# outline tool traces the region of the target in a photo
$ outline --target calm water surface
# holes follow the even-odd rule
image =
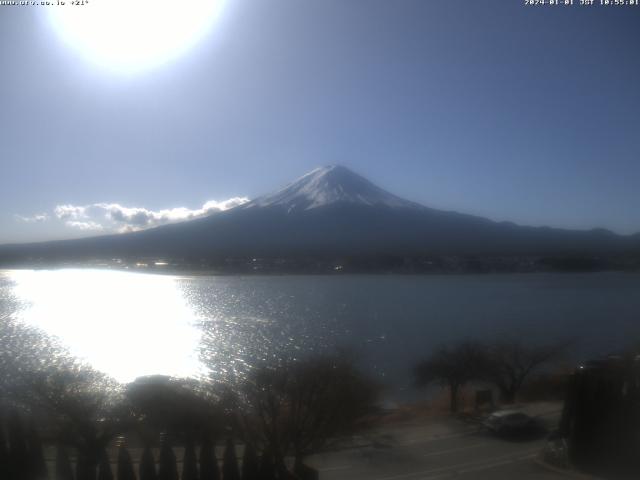
[[[363,367],[391,385],[396,392],[409,392],[409,367],[437,345],[462,338],[489,339],[504,337],[540,341],[569,337],[576,340],[575,358],[608,353],[640,339],[640,275],[615,273],[581,274],[378,276],[171,276],[100,270],[59,270],[55,271],[0,271],[0,321],[10,318],[36,326],[58,337],[77,355],[120,380],[127,381],[144,374],[196,375],[205,373],[203,362],[212,367],[215,377],[242,376],[254,362],[347,346],[359,357]]]

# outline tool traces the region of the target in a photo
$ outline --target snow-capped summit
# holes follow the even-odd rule
[[[281,206],[290,212],[295,211],[309,210],[329,205],[340,203],[371,206],[384,206],[394,208],[422,208],[417,204],[400,198],[378,187],[366,179],[343,166],[337,165],[331,165],[323,167],[316,168],[282,189],[258,198],[242,206],[242,208]]]

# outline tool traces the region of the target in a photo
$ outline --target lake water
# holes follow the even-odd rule
[[[37,326],[56,336],[78,356],[120,380],[127,381],[145,374],[197,375],[205,373],[203,358],[217,377],[242,375],[257,361],[288,355],[299,356],[347,345],[364,367],[401,395],[410,393],[410,367],[439,344],[464,339],[520,338],[526,341],[542,342],[560,338],[575,338],[574,359],[612,352],[640,339],[640,275],[617,273],[579,274],[457,275],[400,276],[394,275],[294,276],[241,276],[159,275],[103,270],[73,270],[31,271],[0,271],[0,321],[9,318]]]

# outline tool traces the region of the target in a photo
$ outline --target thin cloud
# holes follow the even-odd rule
[[[180,207],[157,210],[153,210],[142,207],[129,207],[114,203],[97,203],[86,205],[60,204],[53,209],[53,217],[45,213],[27,217],[16,215],[16,218],[24,222],[43,222],[53,219],[64,223],[69,228],[82,231],[126,232],[140,230],[165,224],[178,222],[197,218],[239,206],[249,201],[247,197],[234,197],[221,201],[207,201],[202,207],[195,209]]]
[[[130,230],[141,229],[159,225],[193,219],[229,209],[247,202],[249,200],[245,197],[234,197],[223,201],[208,201],[200,209],[190,209],[183,207],[179,207],[170,209],[154,210],[138,207],[126,207],[116,203],[100,203],[85,207],[85,215],[94,213],[96,210],[102,212],[107,220],[123,229]]]
[[[24,216],[16,214],[15,217],[18,220],[27,223],[41,223],[46,221],[49,219],[49,215],[46,213],[41,213],[39,214],[35,214],[31,216]]]

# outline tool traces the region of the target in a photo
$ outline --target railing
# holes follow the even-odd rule
[[[157,447],[146,446],[128,447],[123,436],[114,441],[85,441],[80,447],[58,444],[44,446],[36,429],[27,425],[14,415],[4,426],[0,425],[0,480],[276,480],[285,479],[316,480],[319,474],[313,469],[300,463],[293,465],[292,472],[284,465],[277,465],[268,452],[257,452],[253,447],[235,442],[229,437],[223,446],[207,441],[198,444],[188,441],[179,446],[173,446],[166,436]]]

